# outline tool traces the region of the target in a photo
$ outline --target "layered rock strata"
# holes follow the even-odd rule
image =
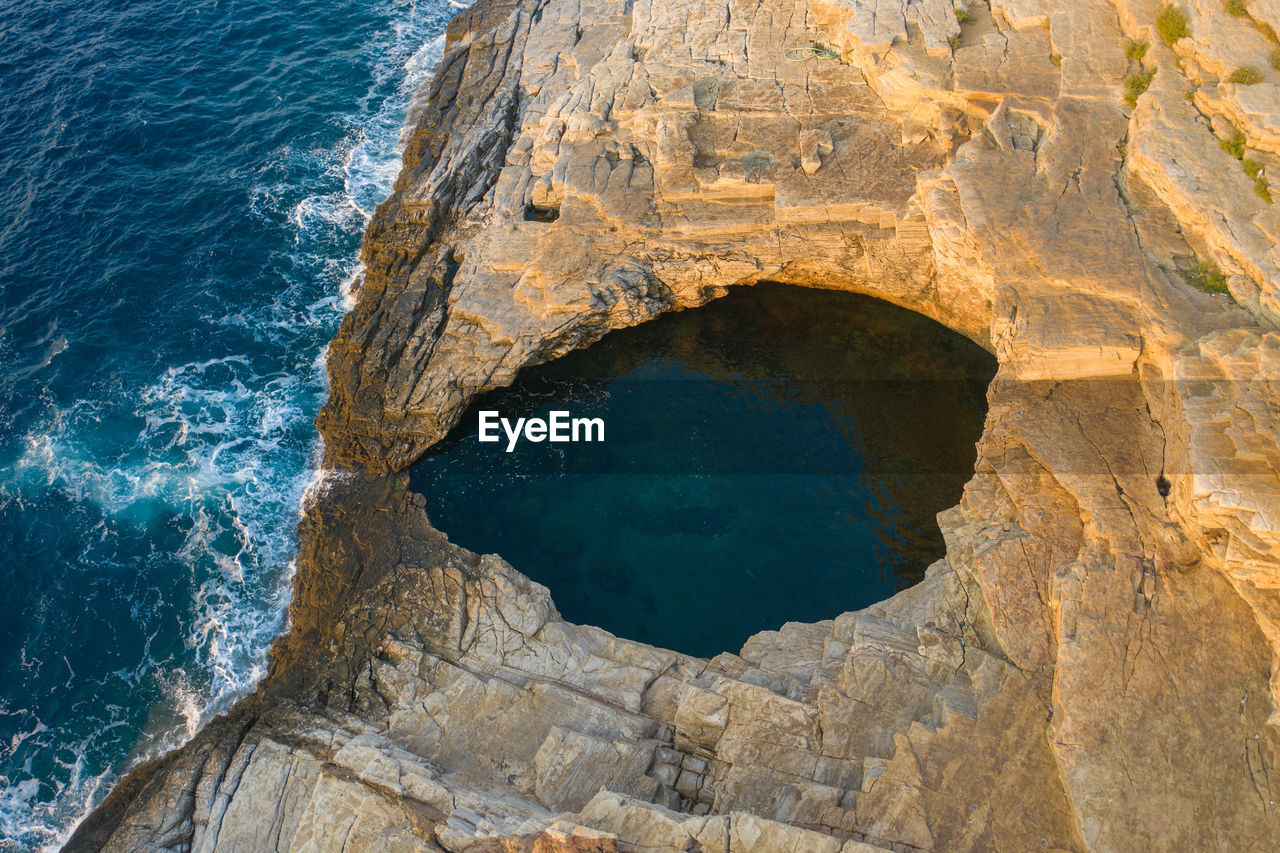
[[[1189,35],[1166,45],[1154,28],[1158,2],[1019,0],[957,7],[941,0],[484,0],[451,23],[447,51],[411,134],[396,191],[369,225],[359,299],[328,354],[333,393],[318,422],[336,473],[305,519],[291,627],[259,692],[204,729],[188,747],[135,771],[79,830],[70,850],[684,850],[729,851],[1271,849],[1279,848],[1280,450],[1279,219],[1264,190],[1280,123],[1268,28],[1280,28],[1280,5],[1259,0],[1240,18],[1205,0],[1182,8]],[[1000,363],[975,472],[960,505],[939,516],[948,551],[919,585],[867,610],[767,633],[708,662],[563,622],[546,590],[497,557],[451,546],[398,474],[447,431],[473,396],[610,331],[765,280],[866,292],[931,316],[992,349]],[[1220,280],[1231,296],[1200,293],[1186,280]],[[1247,63],[1264,78],[1251,86],[1226,79]]]

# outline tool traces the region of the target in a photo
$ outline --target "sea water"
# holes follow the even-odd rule
[[[249,690],[264,672],[265,650],[281,629],[288,601],[300,500],[314,473],[318,439],[311,423],[327,391],[322,352],[341,318],[364,224],[395,178],[408,97],[425,80],[441,51],[444,23],[458,8],[446,0],[25,0],[0,6],[0,510],[0,851],[54,847],[135,759],[184,741],[209,716]]]
[[[585,350],[522,372],[513,387],[478,399],[452,434],[411,471],[411,485],[426,496],[430,519],[456,543],[481,553],[496,552],[549,589],[560,612],[572,621],[597,625],[624,637],[703,656],[738,650],[751,634],[793,621],[813,622],[873,604],[916,582],[945,549],[935,514],[956,504],[973,468],[996,360],[976,344],[924,317],[866,296],[769,284],[735,290],[716,302],[609,335]],[[600,422],[600,430],[574,432],[573,423]],[[558,422],[562,441],[550,440]]]

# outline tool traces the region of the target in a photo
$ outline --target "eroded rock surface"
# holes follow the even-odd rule
[[[1191,35],[1167,47],[1153,29],[1158,2],[998,0],[961,8],[932,0],[483,0],[451,25],[447,52],[411,135],[396,192],[370,223],[359,299],[329,352],[333,394],[320,419],[329,465],[344,470],[307,514],[291,623],[261,689],[182,750],[135,772],[83,826],[70,849],[315,850],[683,850],[730,851],[1273,849],[1280,847],[1280,476],[1278,213],[1257,187],[1277,156],[1280,119],[1266,26],[1280,27],[1280,5],[1257,0],[1243,19],[1206,0],[1185,7]],[[948,551],[921,584],[869,609],[812,625],[790,624],[706,662],[563,622],[547,592],[496,556],[476,556],[447,543],[397,476],[451,426],[474,395],[608,332],[764,280],[867,292],[936,318],[989,347],[1001,361],[975,471],[960,505],[940,516]],[[1233,296],[1201,294],[1180,275],[1212,260]],[[1231,69],[1246,62],[1262,70],[1262,84],[1227,83]],[[1124,79],[1154,70],[1129,107]],[[816,42],[838,55],[791,62]]]

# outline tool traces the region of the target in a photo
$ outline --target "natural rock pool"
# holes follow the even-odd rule
[[[701,656],[738,649],[751,634],[793,621],[816,621],[870,605],[916,582],[945,549],[934,515],[957,503],[972,469],[996,360],[974,343],[920,315],[868,297],[770,284],[740,289],[709,305],[614,333],[586,349],[522,373],[514,386],[479,398],[450,436],[411,471],[411,487],[427,496],[430,519],[455,542],[480,553],[495,552],[550,590],[560,612],[571,621],[597,625],[621,636]],[[477,441],[478,412],[495,409],[512,421],[560,410],[605,421],[604,443],[517,443]]]

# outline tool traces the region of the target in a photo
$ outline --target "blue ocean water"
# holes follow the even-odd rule
[[[444,23],[458,9],[445,0],[25,0],[0,6],[0,499],[0,851],[52,848],[134,759],[184,740],[204,718],[249,690],[263,672],[265,650],[283,625],[300,500],[314,474],[318,438],[311,424],[326,391],[322,351],[341,318],[366,217],[392,186],[408,99],[439,57]]]

